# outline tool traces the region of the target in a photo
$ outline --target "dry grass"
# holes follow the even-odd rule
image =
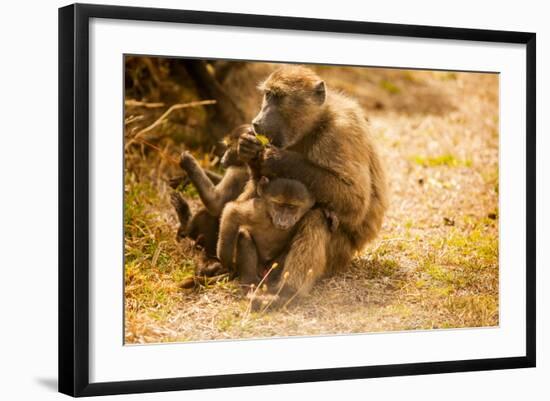
[[[178,284],[192,273],[199,254],[188,241],[175,242],[176,218],[169,204],[169,190],[164,178],[179,174],[178,168],[155,152],[142,148],[129,150],[126,155],[125,254],[126,343],[143,343],[279,336],[490,326],[498,324],[498,76],[466,73],[318,67],[331,88],[338,88],[356,96],[365,108],[387,166],[392,197],[391,204],[380,238],[370,244],[345,273],[321,281],[307,298],[295,306],[268,313],[246,313],[248,304],[235,282],[224,281],[192,290],[181,289]],[[167,154],[176,154],[182,147],[168,138],[162,142]],[[191,187],[186,195],[198,206],[195,190]],[[200,155],[203,164],[209,167],[212,157]]]

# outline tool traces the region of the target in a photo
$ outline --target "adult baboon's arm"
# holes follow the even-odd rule
[[[370,199],[366,198],[364,191],[356,187],[355,183],[346,179],[344,175],[324,167],[316,165],[297,152],[277,149],[268,149],[264,154],[261,166],[261,174],[268,176],[274,176],[295,179],[307,186],[318,202],[329,207],[338,217],[341,223],[354,223],[363,218]]]

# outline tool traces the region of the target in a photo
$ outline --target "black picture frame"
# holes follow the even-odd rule
[[[72,396],[84,396],[228,387],[396,376],[534,367],[536,363],[535,267],[536,223],[535,177],[536,117],[536,34],[532,33],[349,21],[163,9],[97,5],[74,4],[59,9],[59,338],[59,391]],[[212,25],[361,34],[525,44],[526,48],[526,148],[527,154],[526,199],[527,203],[526,236],[526,355],[518,357],[450,361],[374,366],[359,366],[340,368],[271,372],[113,382],[90,383],[89,378],[89,193],[89,130],[89,77],[88,73],[89,49],[89,22],[91,18],[169,22]]]

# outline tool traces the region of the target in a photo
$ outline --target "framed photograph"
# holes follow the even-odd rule
[[[77,4],[59,9],[59,391],[73,396],[85,396],[531,367],[535,366],[535,33],[531,33],[208,12]]]

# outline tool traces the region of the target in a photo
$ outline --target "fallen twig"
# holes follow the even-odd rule
[[[128,107],[137,107],[154,108],[158,108],[163,107],[166,105],[164,103],[158,102],[154,102],[152,103],[139,101],[132,99],[127,99],[129,100],[125,100],[125,106]]]
[[[179,161],[176,159],[167,154],[164,150],[157,146],[145,140],[140,138],[139,140],[138,138],[138,143],[145,145],[157,151],[158,151],[162,158],[164,158],[170,162],[174,164],[179,165]]]
[[[169,114],[176,110],[193,107],[216,104],[216,100],[204,100],[202,101],[196,101],[188,103],[178,104],[174,104],[169,108],[154,122],[150,125],[136,133],[131,139],[129,139],[125,146],[127,150],[129,146],[135,142],[142,136],[155,128],[159,125],[167,118]]]
[[[135,116],[133,115],[125,119],[125,125],[128,125],[137,121],[143,120],[144,118],[144,116],[143,115],[139,115]]]
[[[200,285],[205,286],[217,283],[229,277],[229,273],[222,274],[210,277],[206,276],[195,276],[189,277],[185,279],[180,283],[180,287],[186,289],[192,288]]]

